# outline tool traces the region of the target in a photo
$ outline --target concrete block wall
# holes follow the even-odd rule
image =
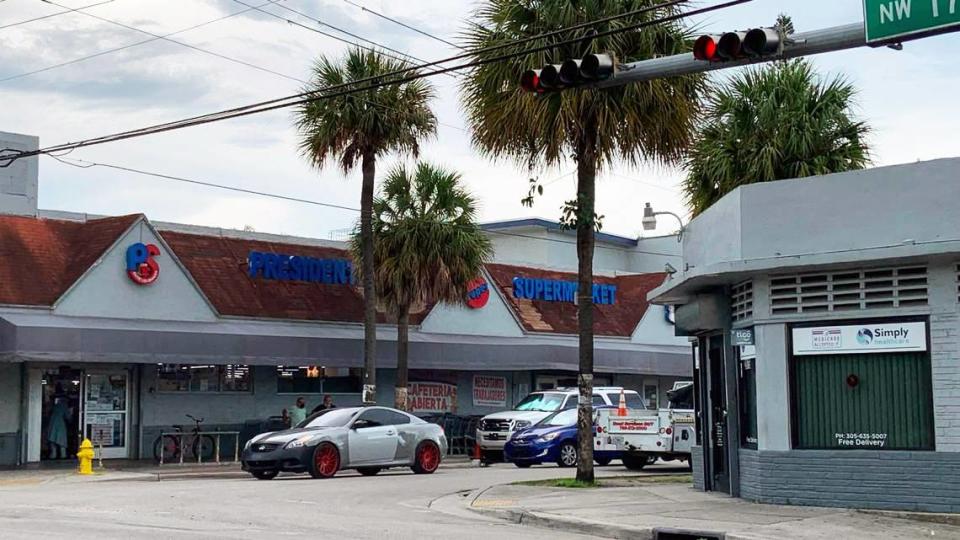
[[[939,452],[960,452],[960,336],[960,317],[955,310],[951,312],[935,313],[930,317],[931,355],[934,402],[934,415],[936,430],[936,447]]]
[[[842,451],[824,451],[814,450],[779,452],[767,452],[740,449],[741,498],[763,503],[934,512],[960,512],[960,453],[944,452]]]
[[[691,464],[693,480],[693,486],[696,490],[703,491],[705,490],[705,477],[703,448],[700,446],[693,446],[691,452]]]

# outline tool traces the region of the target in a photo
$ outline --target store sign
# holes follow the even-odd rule
[[[479,309],[485,306],[489,300],[490,292],[489,286],[486,280],[482,277],[478,277],[468,283],[467,289],[468,289],[466,304],[470,309]]]
[[[494,407],[505,408],[507,397],[507,382],[505,377],[499,377],[475,375],[473,379],[473,405],[477,407]]]
[[[251,251],[248,256],[248,274],[250,278],[260,278],[270,280],[293,281],[301,281],[325,284],[350,285],[352,281],[352,262],[344,259],[322,259],[305,256],[297,256]]]
[[[126,254],[126,271],[129,278],[135,283],[139,285],[149,285],[155,282],[159,278],[160,268],[154,257],[160,256],[159,248],[153,244],[135,243],[128,247]]]
[[[878,449],[886,447],[888,438],[888,433],[836,433],[835,436],[837,446],[845,448],[874,448]]]
[[[566,302],[575,303],[578,284],[574,281],[567,281],[533,278],[515,277],[512,281],[513,297],[521,299],[538,300],[552,302]],[[592,296],[594,304],[603,305],[615,305],[617,286],[606,284],[593,284]]]
[[[905,323],[892,323],[796,328],[792,331],[794,355],[841,354],[858,354],[892,352],[922,352],[927,350],[926,323],[920,322],[909,322]]]
[[[457,408],[457,386],[452,384],[431,382],[413,382],[408,386],[408,411],[416,413],[455,413]]]
[[[754,327],[747,328],[733,329],[731,332],[732,346],[740,346],[755,345]]]

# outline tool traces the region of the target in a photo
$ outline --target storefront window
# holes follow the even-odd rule
[[[362,368],[331,368],[320,366],[278,366],[277,371],[277,392],[281,394],[345,394],[360,393],[362,384]]]
[[[194,393],[235,392],[250,392],[252,387],[250,366],[244,365],[196,365],[174,364],[160,364],[157,368],[157,392],[190,392]]]
[[[794,447],[804,449],[897,450],[933,450],[935,446],[934,416],[930,353],[928,345],[926,320],[878,320],[826,326],[799,326],[792,328],[792,356],[791,363]]]

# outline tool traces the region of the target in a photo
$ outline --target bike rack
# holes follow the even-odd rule
[[[233,461],[227,463],[235,463],[239,462],[239,447],[240,431],[185,432],[179,431],[177,432],[161,432],[160,437],[161,441],[166,437],[172,437],[178,439],[179,453],[179,465],[185,465],[184,456],[186,453],[186,448],[184,445],[184,437],[191,437],[198,441],[202,436],[211,436],[214,440],[214,455],[215,463],[219,465],[222,463],[220,455],[221,443],[221,436],[234,437],[234,454]],[[164,466],[164,454],[161,442],[161,449],[159,457],[159,465]],[[196,464],[203,464],[203,460],[202,452],[197,452],[196,459]]]

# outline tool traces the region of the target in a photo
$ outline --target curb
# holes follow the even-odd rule
[[[605,523],[559,516],[552,514],[543,514],[520,509],[500,509],[476,508],[471,505],[467,507],[472,511],[479,514],[493,517],[516,524],[552,530],[558,530],[605,538],[620,539],[653,540],[655,531],[651,528],[641,528],[612,525]]]
[[[948,513],[931,513],[903,511],[889,511],[879,510],[859,509],[858,512],[864,514],[921,522],[956,526],[960,526],[960,514]]]

